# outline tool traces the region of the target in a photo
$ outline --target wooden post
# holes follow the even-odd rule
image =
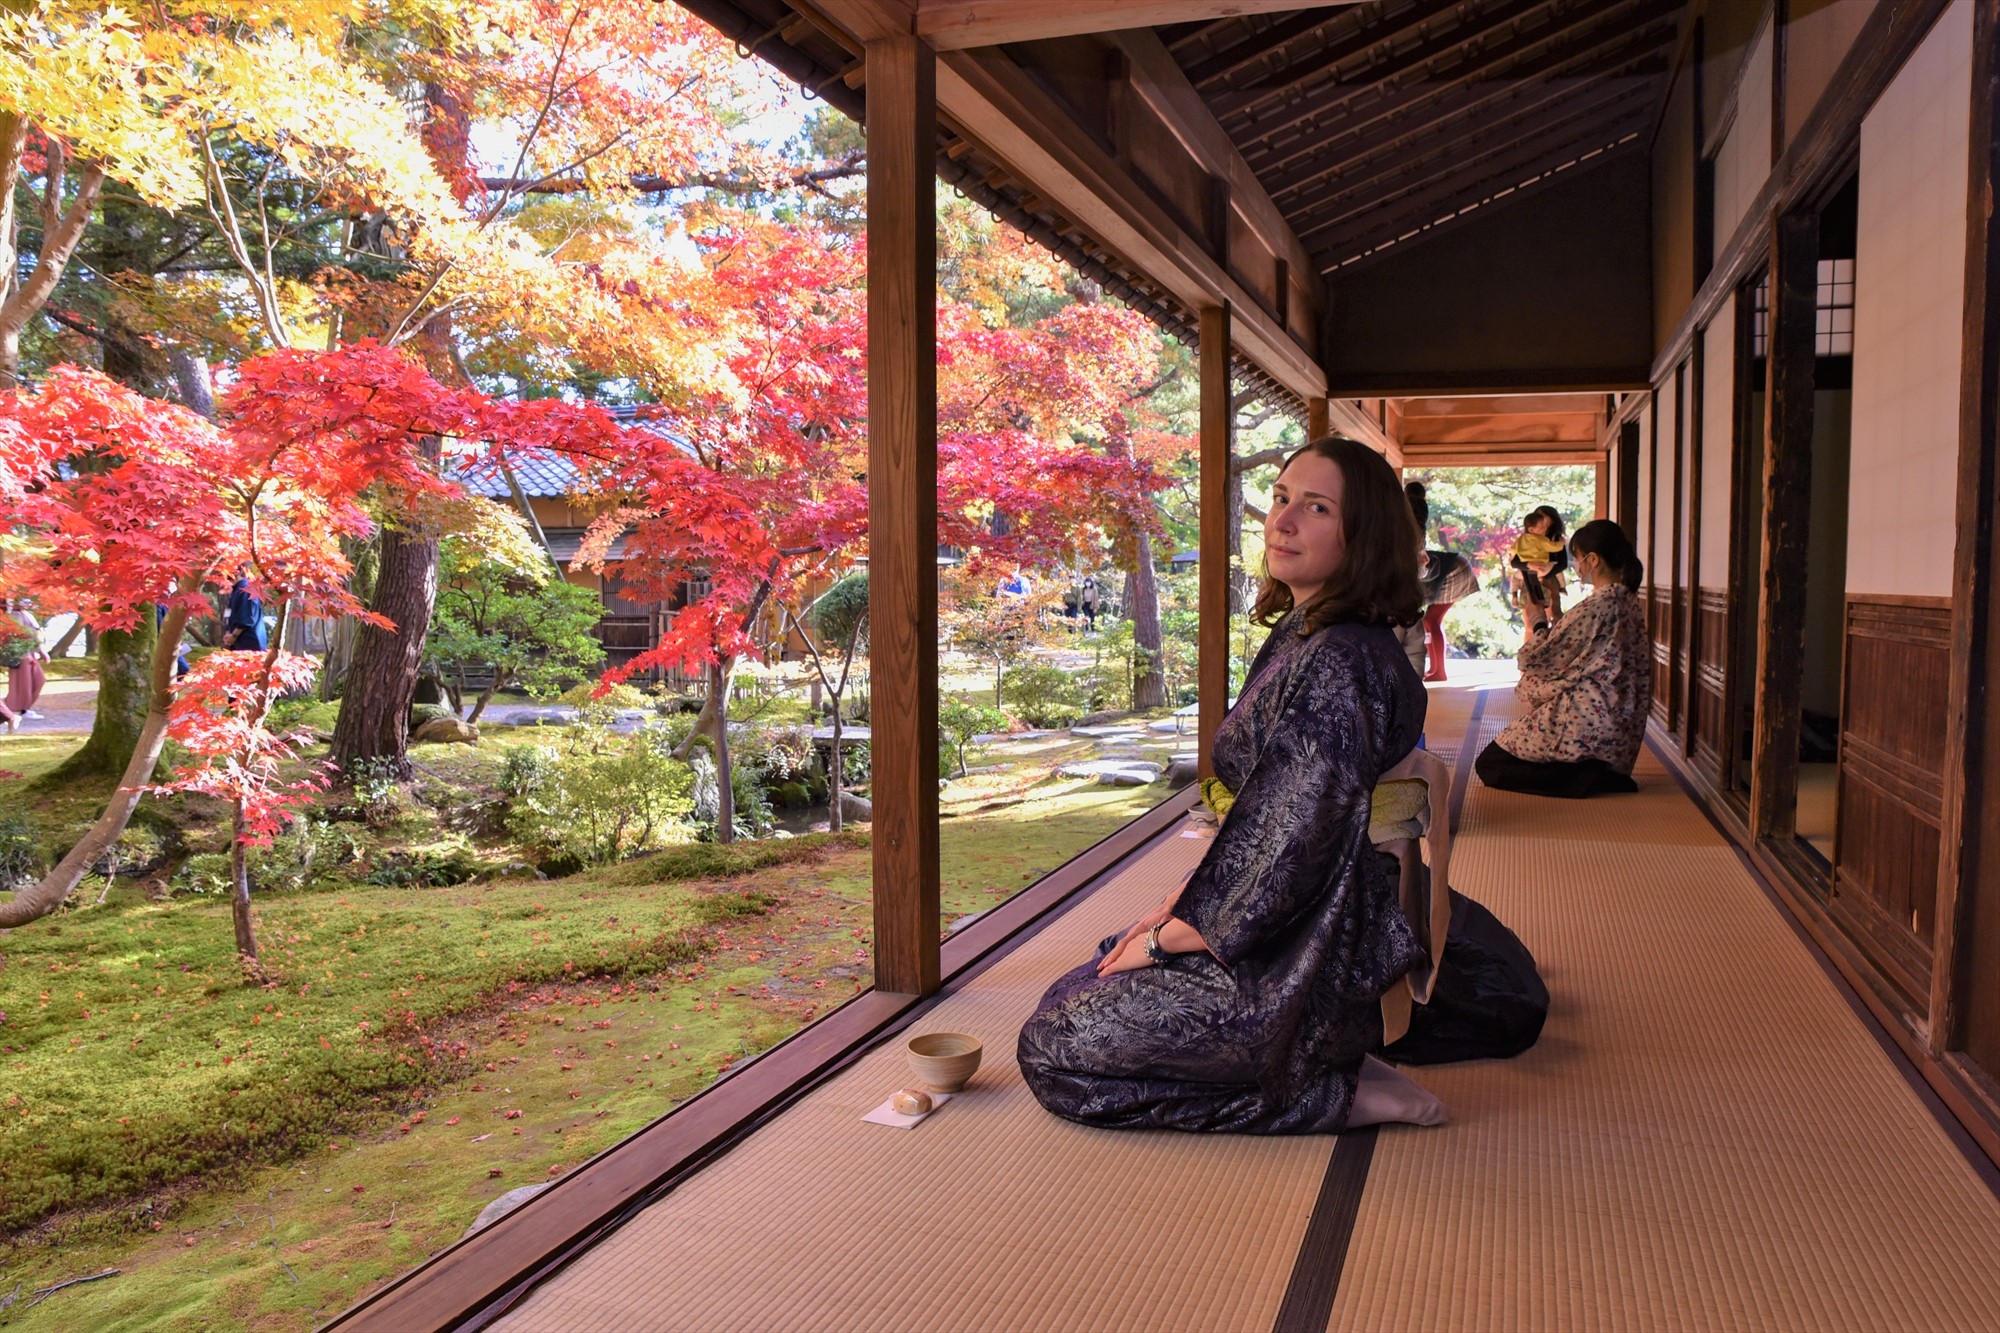
[[[875,983],[879,990],[918,995],[933,993],[940,985],[937,698],[935,55],[913,36],[891,36],[866,44],[868,268],[867,274],[870,568],[871,697]]]
[[[1700,695],[1698,676],[1703,646],[1701,638],[1701,546],[1703,530],[1705,362],[1706,332],[1693,340],[1689,371],[1689,389],[1683,406],[1688,415],[1685,431],[1689,456],[1686,471],[1688,496],[1686,508],[1687,550],[1687,605],[1683,627],[1684,661],[1682,672],[1682,753],[1691,757],[1694,751]]]
[[[1621,425],[1617,454],[1617,493],[1615,519],[1628,537],[1636,542],[1638,533],[1637,497],[1638,493],[1638,466],[1641,447],[1641,426],[1637,420],[1630,420]]]
[[[1314,397],[1307,400],[1307,434],[1309,440],[1317,440],[1330,432],[1330,404],[1328,399],[1323,397]]]
[[[1795,835],[1812,465],[1818,242],[1818,216],[1807,212],[1778,217],[1772,239],[1765,432],[1764,519],[1761,548],[1762,616],[1759,626],[1749,825],[1753,838],[1787,840]]]
[[[1972,991],[1972,938],[1976,912],[2000,909],[2000,814],[1988,794],[2000,789],[2000,711],[1989,706],[2000,683],[1993,647],[2000,583],[1995,571],[1995,508],[2000,496],[1995,454],[2000,451],[2000,184],[2000,0],[1978,0],[1974,17],[1969,213],[1963,334],[1956,543],[1953,592],[1954,616],[1945,736],[1940,853],[1928,1030],[1929,1047],[1938,1054],[1963,1044]]]
[[[1200,311],[1200,507],[1199,522],[1200,544],[1198,615],[1198,698],[1197,741],[1200,775],[1211,776],[1213,742],[1228,706],[1229,662],[1229,589],[1227,492],[1232,455],[1232,415],[1230,379],[1230,309],[1226,304]]]
[[[1610,481],[1611,475],[1609,454],[1597,460],[1595,471],[1594,509],[1593,514],[1594,519],[1605,519],[1610,517]]]

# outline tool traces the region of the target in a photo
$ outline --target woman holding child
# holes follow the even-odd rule
[[[1268,575],[1254,614],[1273,629],[1214,742],[1214,771],[1236,798],[1203,860],[1183,887],[1051,988],[1019,1036],[1019,1063],[1028,1084],[1044,1108],[1086,1124],[1261,1133],[1315,1133],[1386,1121],[1439,1124],[1444,1108],[1416,1083],[1368,1055],[1381,1041],[1380,997],[1417,962],[1421,950],[1398,901],[1394,860],[1376,852],[1368,836],[1371,794],[1379,779],[1417,744],[1425,718],[1426,693],[1393,631],[1418,619],[1418,533],[1397,478],[1382,458],[1355,442],[1328,436],[1293,454],[1279,477],[1265,526]]]

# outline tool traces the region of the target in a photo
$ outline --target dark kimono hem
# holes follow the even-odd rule
[[[1640,789],[1634,778],[1603,760],[1594,758],[1577,761],[1531,761],[1515,756],[1496,741],[1489,743],[1475,760],[1475,772],[1487,787],[1533,795],[1566,799],[1584,799],[1599,794],[1634,793]]]

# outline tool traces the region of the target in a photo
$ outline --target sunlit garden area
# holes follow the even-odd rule
[[[308,1328],[465,1232],[492,1204],[561,1175],[871,984],[871,776],[863,135],[672,5],[518,0],[464,7],[413,0],[183,0],[126,10],[52,0],[0,14],[0,160],[13,196],[0,221],[11,281],[0,293],[0,665],[47,678],[0,745],[0,1325],[25,1329]],[[1247,620],[1270,481],[1304,424],[1238,385],[1231,551],[1197,549],[1194,351],[967,200],[946,196],[938,213],[939,708],[943,924],[948,929],[994,906],[1194,779],[1196,571],[1204,557],[1234,569],[1233,682],[1264,634]],[[1473,557],[1488,588],[1446,626],[1457,654],[1511,654],[1521,623],[1498,590],[1514,523],[1536,503],[1589,516],[1587,469],[1432,475],[1433,541]]]

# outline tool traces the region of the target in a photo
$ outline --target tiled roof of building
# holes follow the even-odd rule
[[[509,464],[524,493],[530,498],[555,498],[567,495],[577,483],[578,469],[567,458],[545,451],[509,454]],[[445,474],[456,479],[470,492],[501,501],[512,500],[506,478],[497,467],[477,465],[467,458],[446,458]],[[630,405],[608,406],[607,412],[622,424],[629,426],[639,422],[638,408]],[[692,448],[681,437],[658,422],[648,422],[646,427],[692,455]]]

